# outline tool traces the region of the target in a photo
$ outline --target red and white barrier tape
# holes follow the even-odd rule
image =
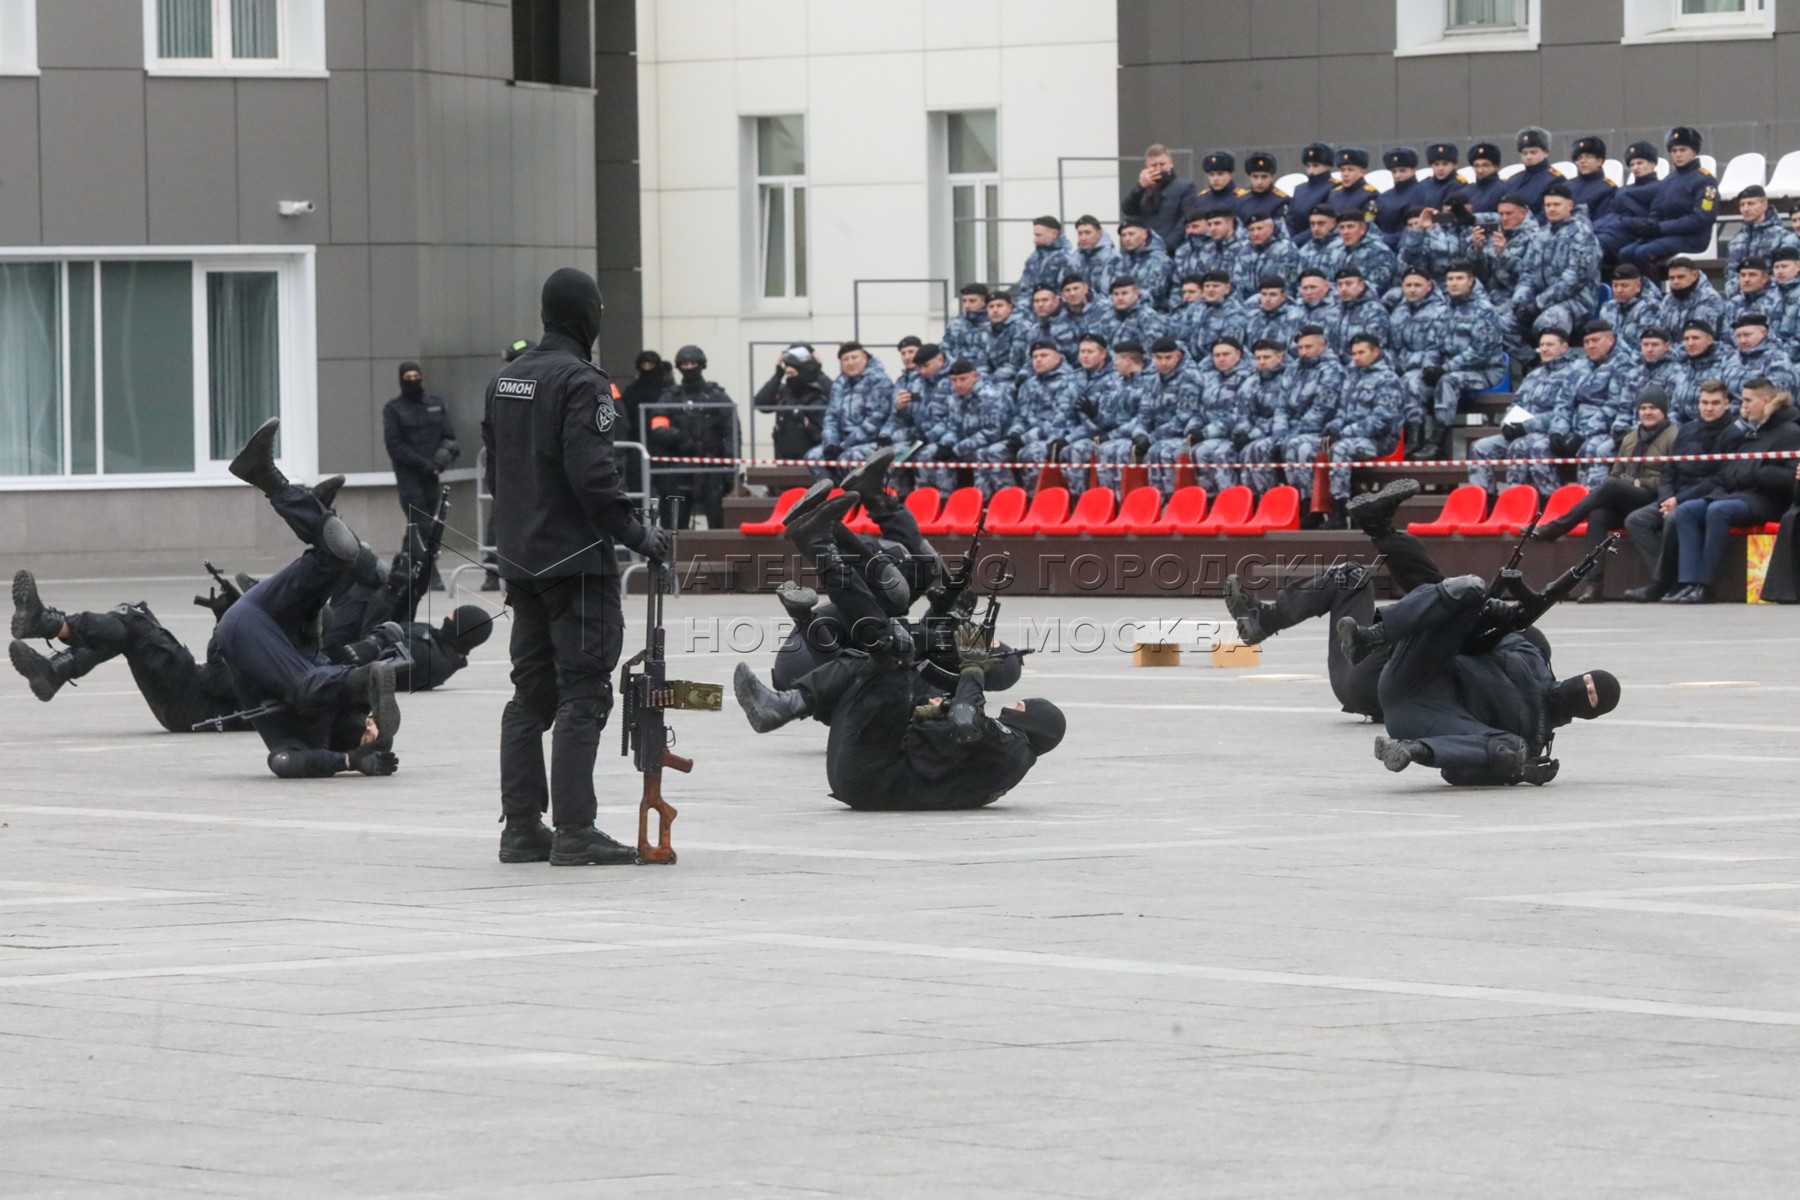
[[[1673,456],[1619,456],[1408,460],[1396,461],[1356,460],[1340,463],[1314,461],[1300,462],[1250,462],[1192,463],[1193,469],[1273,469],[1348,466],[1356,468],[1405,471],[1443,467],[1547,465],[1565,465],[1627,463],[1663,464],[1677,462],[1716,462],[1768,459],[1800,459],[1800,450],[1788,451],[1722,453]],[[866,460],[839,459],[825,460],[757,458],[649,456],[653,464],[698,466],[857,467]],[[944,462],[923,460],[915,462],[895,462],[895,469],[965,468],[978,469],[1040,469],[1047,467],[1066,469],[1081,465],[1056,462],[998,461],[966,461]],[[1125,466],[1160,466],[1165,469],[1183,464],[1094,464],[1116,469]]]

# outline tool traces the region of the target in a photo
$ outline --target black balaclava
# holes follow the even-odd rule
[[[450,616],[446,617],[440,628],[440,633],[449,640],[458,652],[464,655],[487,640],[492,631],[493,616],[478,605],[465,605],[457,608]]]
[[[683,391],[700,391],[705,387],[704,371],[707,361],[704,351],[692,344],[680,347],[675,357]],[[683,367],[683,363],[698,363],[696,367]]]
[[[592,276],[576,268],[566,267],[553,272],[544,282],[541,298],[541,313],[546,333],[556,333],[572,339],[581,347],[581,356],[591,358],[592,348],[599,334],[602,311],[602,299],[598,284]]]
[[[417,362],[405,361],[399,365],[398,372],[400,379],[401,395],[406,399],[415,401],[423,399],[424,394],[424,388],[421,368]],[[420,372],[421,378],[416,381],[408,381],[404,378],[408,372]]]
[[[654,378],[660,376],[663,360],[654,350],[645,350],[640,352],[635,361],[636,370],[640,376]]]
[[[1551,691],[1550,710],[1558,724],[1574,718],[1591,720],[1611,712],[1618,705],[1622,688],[1614,675],[1602,670],[1595,670],[1558,681]],[[1598,704],[1590,703],[1584,675],[1592,675]]]
[[[1000,713],[1000,721],[1025,735],[1034,753],[1041,756],[1056,748],[1063,738],[1066,727],[1066,718],[1057,706],[1046,699],[1032,698],[1024,701],[1024,711],[1007,708]]]

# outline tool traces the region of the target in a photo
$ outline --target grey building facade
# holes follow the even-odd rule
[[[1129,154],[1153,142],[1204,151],[1267,149],[1279,155],[1282,172],[1298,171],[1299,148],[1314,140],[1372,150],[1450,139],[1465,150],[1473,139],[1497,140],[1511,160],[1514,132],[1524,125],[1541,125],[1557,135],[1552,158],[1568,159],[1570,139],[1588,133],[1604,137],[1614,158],[1639,137],[1660,141],[1671,124],[1695,126],[1719,161],[1750,150],[1775,158],[1800,143],[1800,1],[1777,0],[1517,0],[1516,8],[1500,0],[1120,0],[1118,11],[1120,152]],[[1457,52],[1459,34],[1444,34],[1445,21],[1489,16],[1499,10],[1518,23],[1520,49]]]
[[[0,51],[0,348],[0,469],[0,538],[14,567],[121,569],[187,564],[199,552],[264,561],[291,548],[257,497],[222,473],[233,440],[272,410],[284,415],[283,460],[294,475],[349,473],[346,515],[382,547],[397,541],[400,525],[381,437],[381,405],[397,392],[396,363],[419,359],[431,390],[449,401],[469,478],[478,446],[481,394],[505,343],[538,334],[538,285],[563,264],[601,272],[609,298],[606,352],[627,362],[638,341],[635,109],[596,143],[596,110],[633,95],[631,3],[585,0],[259,0],[221,6],[152,0],[0,0],[0,31],[35,27],[35,55]],[[238,15],[239,27],[204,28],[205,10]],[[275,23],[258,31],[245,12]]]

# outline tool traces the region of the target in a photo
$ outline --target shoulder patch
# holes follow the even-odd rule
[[[495,386],[496,397],[529,400],[534,398],[538,381],[502,377],[497,380]]]
[[[1272,190],[1275,195],[1285,199],[1286,198],[1291,198],[1291,194],[1280,188],[1277,187]]]
[[[1549,173],[1557,178],[1566,178],[1560,171],[1558,168],[1553,166],[1549,168]]]
[[[595,423],[597,431],[603,434],[610,433],[616,423],[617,411],[608,400],[602,399],[597,402],[595,416]]]

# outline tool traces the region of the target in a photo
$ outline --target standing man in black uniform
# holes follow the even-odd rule
[[[384,441],[395,473],[399,501],[408,522],[424,523],[437,509],[441,472],[451,466],[461,454],[454,435],[447,406],[442,399],[425,391],[420,364],[408,360],[399,364],[400,395],[388,401],[383,410]],[[430,587],[440,591],[443,585],[434,568]]]
[[[592,358],[603,306],[594,277],[574,268],[561,268],[548,277],[542,289],[543,340],[502,369],[487,389],[482,429],[499,567],[513,619],[511,646],[513,694],[501,722],[500,775],[505,825],[498,852],[502,862],[550,862],[555,865],[634,863],[636,851],[596,829],[593,775],[599,740],[613,702],[611,676],[621,653],[624,626],[615,541],[658,562],[669,552],[665,534],[638,521],[622,489],[613,448],[617,391]],[[543,734],[554,726],[548,776],[543,755]],[[553,815],[554,833],[541,820],[547,807]]]
[[[680,382],[665,387],[654,402],[639,410],[646,418],[640,438],[654,457],[736,457],[738,446],[735,403],[722,386],[704,377],[708,357],[698,345],[684,345],[674,359]],[[679,508],[679,527],[685,528],[696,505],[706,516],[710,530],[723,528],[722,500],[731,476],[716,464],[677,474],[665,463],[659,491],[664,495],[681,495],[689,502]]]

